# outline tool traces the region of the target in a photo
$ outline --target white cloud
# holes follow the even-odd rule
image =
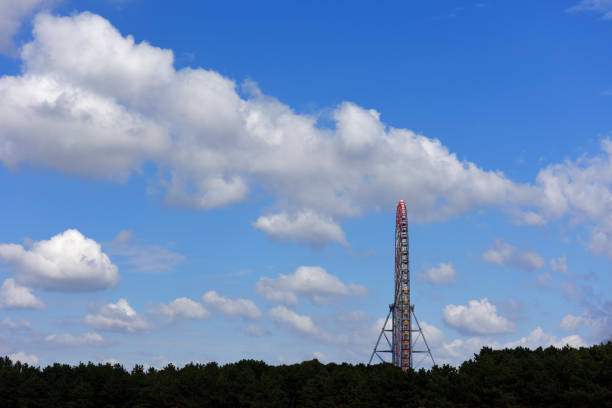
[[[131,307],[125,299],[121,298],[116,304],[111,303],[97,308],[96,313],[87,314],[83,322],[99,330],[117,332],[128,333],[132,334],[144,331],[149,328],[149,323]]]
[[[20,245],[14,244],[0,244],[0,261],[11,265],[14,270],[16,280],[41,289],[68,291],[87,291],[98,290],[115,286],[119,280],[119,275],[116,266],[112,264],[107,255],[102,252],[100,244],[89,238],[83,236],[78,230],[70,229],[62,233],[55,235],[51,239],[34,242],[29,250]]]
[[[14,279],[10,278],[5,280],[0,289],[0,309],[43,309],[45,304],[33,294],[31,289],[17,284]]]
[[[38,16],[35,20],[32,42],[22,47],[23,75],[0,78],[0,89],[6,102],[0,110],[0,160],[10,167],[27,164],[103,178],[124,178],[146,161],[155,163],[163,176],[157,184],[165,191],[167,203],[200,209],[207,209],[243,200],[254,187],[261,187],[276,198],[277,214],[260,218],[254,223],[273,238],[322,245],[326,242],[346,242],[337,220],[391,205],[400,197],[410,196],[409,209],[411,216],[424,221],[449,217],[483,206],[506,206],[522,202],[532,202],[535,191],[528,186],[513,183],[501,173],[480,169],[474,163],[460,160],[440,142],[404,129],[389,128],[381,121],[379,113],[347,102],[339,105],[332,114],[335,126],[328,128],[319,125],[317,117],[295,113],[289,106],[256,90],[244,99],[237,93],[235,83],[215,72],[202,69],[174,69],[172,52],[123,36],[106,20],[89,12],[68,17]]]
[[[406,130],[386,126],[378,112],[344,101],[330,114],[335,125],[327,127],[315,116],[295,113],[290,107],[249,85],[245,98],[238,93],[234,82],[214,71],[188,68],[175,70],[172,52],[121,34],[106,19],[87,12],[66,17],[39,15],[35,20],[32,41],[22,48],[23,74],[0,78],[0,91],[5,102],[0,108],[0,161],[10,168],[24,164],[102,178],[125,179],[145,162],[156,164],[160,178],[152,182],[169,204],[204,210],[245,200],[253,189],[263,189],[274,198],[273,215],[263,215],[253,224],[273,238],[320,246],[332,241],[347,244],[339,221],[393,205],[399,197],[413,197],[407,202],[410,216],[422,222],[440,220],[482,207],[499,207],[519,216],[520,222],[537,226],[569,214],[572,218],[592,220],[598,225],[611,213],[612,191],[611,141],[602,141],[606,157],[586,158],[542,168],[533,184],[514,183],[499,172],[484,170],[449,151],[441,142]],[[593,250],[612,255],[612,245],[598,244],[600,231],[594,230]],[[607,3],[592,0],[579,3],[579,8],[603,9]],[[538,264],[540,258],[535,257],[522,263]],[[610,239],[605,229],[602,237],[607,243]]]
[[[205,304],[219,311],[225,315],[231,317],[241,317],[251,319],[257,319],[261,318],[262,314],[261,310],[249,299],[232,299],[218,295],[216,291],[207,291],[202,297]]]
[[[315,266],[299,266],[294,273],[289,275],[279,274],[278,278],[274,279],[263,277],[256,283],[256,292],[271,301],[278,301],[290,306],[295,306],[297,303],[297,295],[304,295],[308,296],[314,301],[318,303],[323,303],[335,296],[343,295],[358,296],[365,294],[366,290],[364,286],[351,283],[345,284],[339,280],[339,278],[326,272],[323,268]]]
[[[612,0],[580,0],[578,3],[571,7],[565,10],[568,12],[573,12],[588,11],[595,12],[601,14],[604,20],[608,20],[612,19]]]
[[[445,307],[443,311],[443,317],[445,322],[449,325],[464,333],[471,334],[484,334],[488,335],[493,334],[509,333],[514,331],[515,327],[513,323],[504,317],[497,314],[496,306],[491,303],[485,297],[481,300],[472,300],[468,302],[467,306],[450,304]]]
[[[47,343],[59,346],[73,347],[84,346],[96,346],[103,345],[104,341],[103,337],[99,334],[94,332],[88,332],[77,336],[75,336],[69,333],[61,334],[50,334],[45,337],[45,340]]]
[[[138,272],[143,272],[160,273],[172,271],[177,265],[185,261],[185,256],[179,253],[169,250],[166,246],[156,245],[148,245],[135,242],[132,231],[122,230],[109,245],[105,245],[105,248],[110,255],[121,256],[126,258],[125,263],[133,266],[133,271]]]
[[[289,327],[301,333],[313,336],[320,336],[322,333],[320,328],[316,326],[311,317],[304,315],[300,315],[295,312],[290,310],[283,306],[279,305],[269,310],[269,314],[274,321],[278,323]]]
[[[31,323],[28,321],[21,319],[19,321],[15,321],[10,318],[7,317],[0,321],[0,326],[9,328],[14,330],[31,329],[32,327]]]
[[[501,265],[509,265],[518,267],[522,269],[530,271],[544,268],[546,262],[540,255],[533,251],[522,251],[515,247],[505,242],[503,238],[501,238],[494,241],[492,245],[481,255],[481,260],[491,263]]]
[[[51,2],[44,0],[2,0],[0,3],[0,52],[11,54],[15,51],[12,39],[13,35],[16,34],[24,19],[29,16],[40,6]]]
[[[9,354],[8,357],[14,362],[19,361],[22,363],[32,365],[37,365],[39,361],[39,359],[36,355],[32,354],[27,354],[23,352],[16,352],[18,353]]]
[[[557,340],[555,336],[544,332],[539,326],[527,336],[511,342],[505,343],[502,347],[507,348],[525,347],[533,349],[539,347],[544,347],[553,346],[559,348],[563,347],[566,345],[576,348],[587,345],[579,335],[573,335],[567,336],[559,340]]]
[[[536,181],[536,186],[542,193],[537,203],[545,217],[549,219],[557,219],[569,215],[574,223],[584,222],[593,224],[589,249],[596,254],[606,255],[612,259],[612,194],[612,141],[608,138],[601,140],[602,154],[591,157],[585,155],[573,162],[568,160],[561,164],[550,165],[539,172]]]
[[[441,263],[436,267],[432,267],[428,269],[422,274],[418,275],[422,279],[435,285],[440,284],[445,284],[454,282],[456,272],[452,263]]]
[[[315,246],[321,246],[329,242],[337,242],[347,246],[344,232],[338,224],[333,221],[331,217],[324,217],[312,211],[304,210],[290,217],[287,213],[274,214],[267,216],[260,216],[253,224],[254,227],[263,231],[272,239],[283,240],[287,240],[299,243],[304,243]]]
[[[154,305],[150,308],[152,312],[160,315],[170,322],[178,318],[197,319],[204,319],[210,316],[210,312],[204,308],[201,304],[185,297],[181,297],[174,300],[167,305],[163,304]]]
[[[568,269],[566,261],[566,257],[565,255],[563,256],[555,259],[551,259],[550,263],[551,265],[551,269],[554,271],[558,271],[566,274],[568,273]]]

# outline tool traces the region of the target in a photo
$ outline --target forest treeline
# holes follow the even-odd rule
[[[136,366],[129,372],[118,364],[80,364],[76,366],[57,364],[41,368],[10,361],[8,357],[0,358],[0,407],[313,407],[612,407],[612,342],[585,348],[550,348],[531,350],[524,348],[498,350],[484,348],[475,356],[458,367],[444,366],[405,372],[388,364],[373,365],[323,364],[315,360],[292,365],[272,366],[260,361],[246,360],[220,366],[215,363],[187,365],[181,368],[170,365],[158,370]]]

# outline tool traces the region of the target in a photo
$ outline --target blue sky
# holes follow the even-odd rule
[[[612,256],[612,81],[611,77],[612,1],[486,2],[435,1],[424,4],[392,2],[178,2],[171,7],[160,1],[6,1],[0,3],[0,267],[0,354],[36,364],[112,361],[153,366],[253,358],[279,365],[317,357],[322,361],[366,362],[392,298],[395,205],[405,199],[410,219],[412,298],[437,362],[459,363],[486,345],[498,347],[596,344],[612,337],[611,262]]]

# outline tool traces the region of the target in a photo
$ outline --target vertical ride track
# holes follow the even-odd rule
[[[412,367],[412,342],[410,288],[409,251],[408,222],[406,211],[405,201],[401,200],[397,204],[396,219],[395,248],[395,290],[393,314],[393,340],[394,349],[392,353],[392,364],[401,367],[404,371]]]

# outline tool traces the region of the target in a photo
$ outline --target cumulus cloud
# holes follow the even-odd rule
[[[414,197],[408,203],[410,215],[423,221],[448,218],[482,206],[506,206],[522,202],[533,202],[534,190],[530,186],[514,183],[499,172],[487,171],[468,161],[460,160],[439,141],[406,130],[386,126],[377,111],[346,102],[333,109],[333,127],[320,126],[318,117],[296,113],[288,106],[256,89],[245,98],[237,92],[235,83],[214,71],[188,68],[176,70],[173,65],[173,53],[122,34],[101,17],[88,12],[66,17],[39,15],[34,22],[33,40],[24,46],[21,55],[24,69],[20,76],[6,76],[0,79],[0,90],[6,102],[0,110],[0,161],[10,167],[26,164],[102,178],[125,178],[147,161],[155,163],[163,176],[156,184],[165,191],[167,203],[198,209],[208,209],[244,200],[254,187],[260,187],[276,198],[277,213],[259,218],[254,225],[274,238],[319,245],[329,242],[347,243],[337,220],[392,204],[400,197]]]
[[[45,304],[33,294],[31,289],[17,284],[14,279],[10,278],[5,280],[0,289],[0,309],[43,309]]]
[[[16,280],[41,289],[65,291],[93,291],[115,286],[119,280],[118,269],[102,251],[100,244],[91,239],[84,236],[77,230],[69,229],[62,233],[55,235],[51,239],[33,242],[30,249],[26,249],[22,246],[17,244],[0,244],[0,261],[8,264],[12,267]]]
[[[22,363],[32,365],[36,365],[39,363],[39,359],[36,355],[32,354],[27,354],[24,352],[16,352],[18,353],[9,354],[8,357],[14,362],[19,361]]]
[[[545,266],[546,262],[539,254],[533,251],[521,250],[505,242],[503,238],[501,238],[494,241],[492,245],[481,255],[481,259],[486,262],[501,265],[506,265],[515,266],[525,270],[530,271],[541,269]]]
[[[422,274],[418,275],[418,277],[426,281],[435,285],[442,284],[446,284],[454,282],[456,272],[452,263],[441,263],[436,267],[432,267],[428,269]]]
[[[88,325],[100,330],[133,334],[145,331],[150,327],[149,323],[131,307],[125,299],[121,298],[116,304],[111,303],[97,308],[95,313],[86,314],[84,322]]]
[[[514,332],[515,328],[514,324],[506,318],[497,314],[496,306],[490,302],[486,297],[481,300],[472,300],[468,302],[467,306],[450,304],[445,307],[443,311],[443,318],[446,323],[463,333],[470,334],[482,334],[486,335],[507,333]]]
[[[365,294],[366,290],[364,286],[352,283],[346,284],[341,282],[339,278],[326,272],[323,268],[315,266],[299,266],[294,273],[289,275],[279,274],[278,278],[274,279],[263,277],[256,283],[256,292],[268,300],[281,302],[289,306],[296,306],[298,299],[298,295],[304,295],[310,297],[315,303],[323,303],[338,295],[359,296]]]
[[[125,257],[125,263],[132,266],[134,272],[143,272],[160,273],[172,271],[176,266],[185,261],[185,256],[179,253],[172,251],[165,246],[159,245],[148,245],[137,242],[132,231],[126,230],[122,230],[109,245],[105,245],[106,251],[111,255]]]
[[[210,316],[210,312],[204,308],[201,304],[185,297],[181,297],[174,300],[167,305],[163,304],[152,305],[150,309],[152,313],[160,315],[168,321],[173,321],[179,318],[194,319],[204,319]]]
[[[590,250],[596,254],[606,255],[612,259],[612,193],[612,141],[608,138],[601,140],[601,154],[592,156],[584,155],[574,161],[567,160],[563,163],[550,165],[540,171],[536,179],[536,188],[541,191],[536,204],[540,208],[540,212],[548,219],[557,219],[569,215],[575,223],[584,222],[592,224],[591,233],[591,240],[588,245]]]
[[[300,315],[293,311],[286,308],[286,307],[279,305],[269,310],[270,317],[276,322],[282,325],[287,326],[301,333],[313,336],[319,336],[323,333],[320,328],[316,326],[311,317],[304,315]]]
[[[24,164],[99,178],[125,179],[145,162],[154,163],[160,177],[153,182],[168,204],[205,210],[246,200],[251,190],[262,189],[273,197],[272,213],[260,217],[252,224],[273,238],[319,246],[329,242],[347,243],[339,221],[381,208],[389,208],[400,197],[413,197],[407,203],[410,217],[420,221],[441,220],[483,207],[497,207],[518,215],[521,223],[538,225],[569,215],[594,221],[593,250],[612,254],[609,236],[610,229],[596,229],[610,212],[612,173],[610,140],[601,142],[605,157],[586,158],[542,168],[533,184],[514,183],[500,172],[483,170],[474,163],[460,159],[437,139],[431,139],[408,130],[389,127],[382,121],[380,113],[346,101],[332,109],[333,126],[325,126],[318,116],[300,114],[250,84],[245,96],[238,93],[235,82],[213,71],[196,68],[175,69],[173,52],[123,35],[104,18],[87,12],[65,17],[38,15],[34,22],[33,40],[22,48],[23,74],[0,77],[0,91],[5,102],[0,109],[0,162],[11,168]],[[605,0],[580,2],[578,8],[603,10]]]
[[[61,346],[71,347],[86,346],[97,346],[105,344],[103,337],[99,334],[94,332],[88,332],[77,336],[69,333],[59,334],[50,334],[45,337],[45,342],[52,345]]]
[[[303,210],[291,216],[286,213],[275,214],[267,216],[260,216],[253,224],[254,227],[263,231],[272,239],[283,240],[287,240],[299,243],[304,243],[315,246],[321,246],[329,242],[336,242],[347,245],[344,233],[340,226],[329,217],[322,216],[312,211]]]
[[[585,11],[594,12],[602,15],[603,20],[608,20],[612,19],[612,0],[582,0],[570,8],[566,9],[566,11],[572,13]]]
[[[205,304],[219,311],[223,314],[229,317],[241,317],[249,319],[257,319],[261,318],[262,314],[261,310],[249,299],[244,299],[240,298],[236,299],[227,298],[220,295],[215,291],[207,291],[202,297]]]

